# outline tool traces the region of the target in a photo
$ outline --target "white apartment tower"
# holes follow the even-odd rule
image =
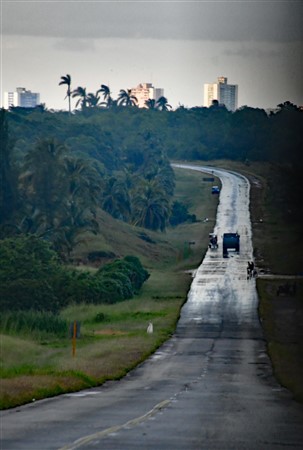
[[[164,89],[158,88],[153,87],[151,83],[141,83],[143,84],[139,84],[136,88],[132,88],[131,91],[131,95],[133,95],[137,98],[138,102],[137,104],[139,108],[145,108],[147,107],[145,103],[146,101],[150,99],[154,99],[156,102],[160,97],[164,96]]]
[[[212,105],[213,100],[217,100],[221,104],[225,105],[228,110],[233,111],[237,110],[238,104],[238,85],[231,85],[227,83],[227,77],[219,77],[217,83],[208,84],[204,84],[204,106],[208,107]]]
[[[3,107],[8,110],[11,107],[16,107],[16,106],[20,107],[33,108],[37,106],[40,102],[40,93],[33,93],[29,90],[22,87],[18,87],[15,92],[4,92]]]

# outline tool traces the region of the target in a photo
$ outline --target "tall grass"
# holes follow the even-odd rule
[[[17,311],[13,312],[4,312],[0,317],[0,332],[5,334],[29,336],[39,338],[46,336],[64,337],[68,337],[68,324],[67,320],[48,312],[26,311]]]

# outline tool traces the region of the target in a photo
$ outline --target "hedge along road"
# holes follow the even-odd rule
[[[79,392],[41,401],[3,412],[1,420],[1,450],[53,450],[96,449],[134,450],[138,449],[163,450],[212,450],[237,449],[250,450],[302,448],[303,440],[303,407],[292,400],[289,392],[279,386],[273,377],[257,313],[257,298],[254,279],[247,280],[246,271],[247,261],[252,259],[251,230],[249,212],[249,185],[247,180],[240,175],[217,169],[212,169],[222,182],[222,186],[215,230],[219,238],[219,250],[209,249],[203,262],[197,270],[174,335],[151,357],[121,380],[107,383],[99,388]],[[240,255],[230,252],[228,258],[222,258],[222,233],[239,231],[240,236]],[[211,172],[211,168],[183,165],[174,165],[178,167]]]

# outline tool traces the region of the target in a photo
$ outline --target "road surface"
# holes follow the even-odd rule
[[[257,298],[254,280],[247,280],[246,271],[247,261],[252,259],[251,229],[249,214],[249,183],[243,176],[216,169],[214,173],[221,178],[222,188],[215,229],[219,239],[219,250],[209,250],[202,264],[196,272],[174,336],[168,341],[150,358],[120,381],[107,383],[99,388],[61,396],[2,412],[1,421],[1,450],[87,450],[91,449],[138,450],[256,450],[303,449],[303,407],[293,401],[289,392],[279,386],[273,377],[264,339],[257,315]],[[222,232],[237,232],[241,235],[240,255],[230,252],[228,259],[222,257]],[[194,166],[192,170],[202,170]]]

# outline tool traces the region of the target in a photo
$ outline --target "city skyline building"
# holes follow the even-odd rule
[[[131,91],[131,95],[134,95],[137,99],[137,106],[140,108],[145,108],[147,107],[145,102],[150,99],[150,100],[154,99],[156,102],[160,97],[164,96],[164,89],[160,88],[156,88],[151,84],[153,83],[140,83],[136,88],[132,88]]]
[[[227,83],[228,79],[222,76],[217,78],[217,83],[212,83],[204,84],[204,106],[209,107],[212,105],[214,100],[217,100],[221,105],[225,105],[228,110],[233,111],[237,110],[238,104],[238,85],[232,85]]]
[[[40,93],[34,93],[27,89],[23,87],[16,87],[16,91],[10,92],[4,92],[3,106],[5,110],[11,107],[18,107],[33,108],[40,104]]]

